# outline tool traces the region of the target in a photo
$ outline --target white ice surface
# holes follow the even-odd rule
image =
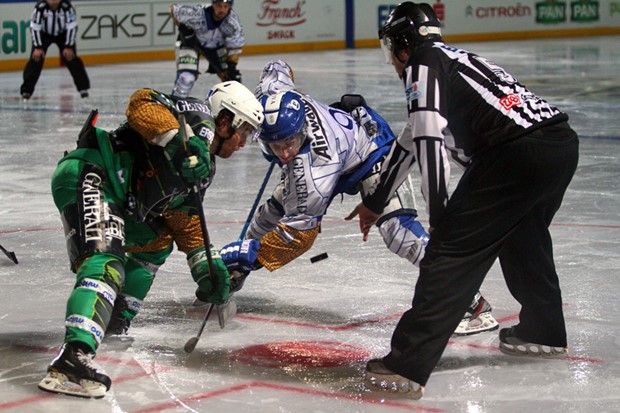
[[[87,67],[93,85],[90,100],[81,101],[65,68],[45,69],[32,98],[25,107],[18,98],[21,72],[1,73],[0,87],[0,244],[17,255],[18,266],[0,253],[0,412],[332,412],[458,412],[477,413],[568,412],[595,413],[620,411],[620,307],[618,303],[620,256],[620,96],[618,36],[571,39],[457,44],[496,61],[532,89],[570,114],[572,126],[582,135],[580,165],[552,227],[556,260],[562,286],[571,357],[564,361],[543,361],[513,358],[499,354],[497,332],[453,339],[432,375],[423,398],[417,402],[395,399],[379,400],[361,394],[361,378],[366,358],[385,355],[398,315],[409,307],[418,271],[386,250],[376,230],[364,244],[355,223],[342,220],[358,201],[354,196],[334,201],[314,248],[295,262],[271,274],[263,269],[252,274],[237,297],[239,314],[221,331],[214,319],[209,322],[193,354],[184,353],[183,344],[197,332],[205,311],[191,307],[194,289],[183,255],[176,251],[160,271],[141,313],[133,322],[128,336],[103,343],[96,359],[113,379],[113,388],[103,400],[84,400],[43,393],[35,387],[63,340],[64,307],[75,278],[69,270],[61,224],[50,194],[50,176],[63,151],[74,148],[76,137],[90,108],[100,109],[99,127],[114,128],[122,119],[128,96],[139,87],[151,87],[169,93],[174,79],[173,61]],[[406,117],[402,87],[391,67],[383,64],[380,50],[363,49],[242,57],[240,66],[245,84],[252,89],[263,65],[272,58],[283,58],[294,67],[298,87],[327,102],[337,101],[342,93],[359,93],[399,131]],[[256,145],[250,145],[227,161],[219,161],[216,179],[206,196],[205,209],[212,241],[219,245],[237,239],[268,166]],[[503,328],[516,322],[519,307],[507,290],[498,266],[494,266],[481,289]],[[203,97],[215,79],[202,74],[193,93]],[[325,251],[330,258],[311,265],[309,258]],[[419,205],[425,223],[424,205]],[[322,365],[335,360],[336,366]]]

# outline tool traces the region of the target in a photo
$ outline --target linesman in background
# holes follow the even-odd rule
[[[82,98],[89,97],[90,81],[82,61],[76,54],[77,15],[74,8],[68,0],[39,0],[35,6],[30,22],[30,28],[32,36],[32,49],[30,57],[23,71],[23,83],[20,88],[20,93],[23,99],[28,100],[32,95],[43,68],[46,53],[50,45],[54,43],[58,46],[62,60],[69,70],[73,79],[74,83]]]
[[[202,5],[188,5],[172,4],[170,10],[170,15],[179,29],[179,35],[176,46],[176,58],[177,72],[172,95],[181,98],[188,97],[199,75],[199,59],[201,54],[205,56],[209,64],[206,73],[216,74],[223,81],[233,80],[241,82],[241,75],[237,68],[238,63],[245,41],[245,36],[240,19],[233,9],[233,0],[212,0],[212,4],[208,6]]]

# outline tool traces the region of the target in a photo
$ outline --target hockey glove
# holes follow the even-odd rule
[[[233,61],[229,60],[227,63],[228,67],[227,68],[228,80],[232,80],[237,81],[241,83],[241,75],[239,71],[237,69],[237,63]]]
[[[214,273],[210,275],[208,260],[204,246],[188,252],[187,260],[193,279],[198,285],[196,292],[196,297],[200,300],[206,302],[210,302],[217,305],[225,303],[229,299],[230,283],[230,278],[229,273],[217,250],[211,247],[211,251]]]
[[[258,252],[260,245],[259,241],[249,239],[251,240],[237,241],[228,244],[221,249],[220,252],[222,259],[229,271],[239,270],[244,273],[248,273],[255,269],[254,264],[256,261]]]
[[[193,28],[188,26],[185,24],[182,23],[178,25],[179,32],[185,37],[190,37],[195,35],[195,32]]]
[[[180,169],[180,173],[184,180],[189,183],[192,183],[200,181],[208,177],[210,173],[210,162],[209,147],[205,144],[203,140],[193,135],[188,142],[188,156],[184,158]]]
[[[186,48],[190,48],[194,49],[198,51],[200,45],[196,37],[194,29],[184,24],[180,24],[178,27],[180,35],[181,45]]]
[[[168,158],[185,182],[192,184],[208,177],[211,169],[210,160],[209,148],[203,140],[195,136],[190,137],[187,143],[187,151],[181,137],[177,134],[164,148]]]

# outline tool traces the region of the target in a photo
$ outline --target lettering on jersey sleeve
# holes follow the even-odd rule
[[[305,117],[308,124],[308,133],[311,140],[311,145],[312,151],[318,155],[318,156],[331,161],[331,156],[329,153],[329,147],[324,126],[323,125],[316,109],[308,100],[302,98],[305,108]]]
[[[405,91],[406,95],[407,102],[412,102],[419,99],[423,96],[424,86],[423,82],[417,81],[412,84],[408,84]]]

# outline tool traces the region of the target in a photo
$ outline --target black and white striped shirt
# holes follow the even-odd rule
[[[77,18],[75,10],[69,1],[65,0],[61,0],[56,12],[50,9],[45,0],[39,0],[35,7],[30,20],[30,28],[34,47],[42,47],[42,41],[41,34],[44,33],[50,36],[65,36],[65,46],[74,46],[77,29]]]
[[[502,68],[486,59],[466,51],[435,42],[415,50],[405,68],[403,78],[410,121],[397,139],[383,165],[378,185],[374,188],[373,193],[364,200],[364,204],[373,211],[380,212],[392,194],[406,178],[411,166],[418,161],[422,179],[422,192],[425,199],[431,227],[440,219],[448,199],[448,186],[450,175],[450,158],[463,168],[467,168],[472,157],[480,154],[490,147],[516,139],[544,126],[566,121],[568,116],[528,90]]]

